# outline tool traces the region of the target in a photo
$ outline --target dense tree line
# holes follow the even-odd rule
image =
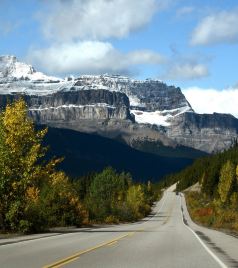
[[[236,141],[234,145],[228,150],[206,157],[197,160],[190,166],[178,173],[168,176],[163,183],[169,185],[177,182],[177,190],[182,191],[186,189],[190,186],[198,182],[201,188],[200,192],[186,192],[185,195],[190,213],[193,219],[203,224],[217,228],[226,228],[238,232],[238,146]]]
[[[89,220],[99,222],[116,223],[122,221],[133,221],[141,218],[150,212],[151,206],[158,196],[158,194],[155,190],[153,185],[149,182],[146,184],[134,184],[129,173],[118,173],[110,167],[105,169],[101,173],[93,174],[89,176],[83,177],[76,181],[74,183],[79,195],[89,214]]]
[[[47,162],[44,157],[48,149],[41,144],[48,129],[36,131],[33,122],[27,115],[27,108],[24,100],[19,100],[12,104],[8,104],[6,108],[0,116],[0,230],[5,231],[35,232],[42,231],[54,226],[59,226],[74,225],[78,226],[92,222],[114,222],[135,220],[145,216],[150,210],[151,205],[155,199],[157,194],[150,183],[147,185],[139,184],[137,185],[133,184],[130,174],[123,173],[119,174],[111,168],[107,168],[100,173],[96,174],[91,174],[77,180],[73,181],[62,171],[57,170],[57,166],[63,159],[53,159]]]
[[[238,146],[236,142],[234,142],[234,145],[229,149],[225,151],[221,152],[195,160],[194,163],[183,170],[175,174],[170,175],[165,177],[162,184],[166,185],[170,185],[177,182],[177,190],[181,191],[198,182],[200,183],[202,188],[202,192],[208,196],[216,198],[219,194],[218,189],[218,185],[220,181],[221,171],[224,165],[228,162],[232,163],[234,171],[235,173],[235,169],[238,164]]]

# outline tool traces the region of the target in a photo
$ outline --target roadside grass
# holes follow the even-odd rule
[[[211,228],[218,229],[234,233],[238,236],[238,213],[237,209],[230,208],[229,206],[221,206],[217,204],[217,202],[199,192],[189,192],[185,194],[185,196],[187,205],[189,213],[193,221],[201,225]]]

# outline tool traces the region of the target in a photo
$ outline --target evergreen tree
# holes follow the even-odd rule
[[[88,200],[88,208],[91,213],[91,217],[96,219],[103,220],[107,217],[118,212],[120,205],[123,201],[124,197],[124,193],[125,193],[127,189],[131,179],[127,174],[121,173],[123,174],[118,174],[111,168],[105,168],[101,173],[97,174],[91,184],[89,189]]]

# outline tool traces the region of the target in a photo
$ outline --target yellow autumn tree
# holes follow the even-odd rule
[[[48,222],[49,226],[59,226],[74,225],[79,226],[88,222],[88,216],[87,212],[84,208],[80,201],[76,191],[69,179],[64,172],[55,171],[50,174],[48,184],[43,188],[43,192],[41,196],[41,205],[45,208],[47,215]]]
[[[20,219],[23,217],[24,212],[22,207],[25,201],[26,193],[30,189],[35,189],[37,193],[37,186],[39,183],[39,175],[42,167],[37,163],[44,155],[47,149],[41,146],[41,142],[47,131],[47,129],[35,131],[33,122],[27,115],[27,108],[25,103],[23,100],[19,100],[12,104],[8,104],[5,110],[0,117],[0,156],[1,160],[0,169],[0,199],[2,205],[1,210],[1,222],[5,228],[10,226],[12,229],[16,229]]]
[[[26,103],[21,99],[12,104],[8,104],[5,110],[0,114],[0,210],[0,228],[26,232],[31,230],[36,231],[47,224],[49,213],[52,217],[53,212],[48,209],[53,206],[55,211],[59,211],[67,218],[67,213],[63,213],[61,209],[70,210],[70,220],[65,220],[65,222],[73,222],[77,217],[81,218],[77,222],[82,222],[80,211],[81,208],[76,196],[70,187],[70,183],[67,177],[63,172],[59,172],[55,170],[56,165],[63,160],[59,159],[52,159],[49,163],[45,164],[44,158],[47,148],[42,145],[43,139],[47,132],[47,129],[36,131],[32,120],[28,117],[28,113]],[[59,221],[58,215],[53,215],[54,219],[53,224]],[[58,196],[53,195],[57,187]],[[62,198],[57,198],[63,196],[64,200],[64,206],[62,206]],[[61,192],[59,189],[61,184]],[[50,196],[54,197],[46,199]]]
[[[222,167],[220,173],[220,175],[218,187],[218,192],[220,196],[220,199],[223,204],[229,201],[232,193],[232,189],[235,181],[235,166],[231,161],[227,161]]]
[[[150,207],[147,202],[144,192],[141,186],[142,185],[134,185],[130,187],[127,192],[127,197],[126,199],[127,205],[131,211],[131,214],[134,219],[138,219],[143,217],[144,216],[150,211]]]

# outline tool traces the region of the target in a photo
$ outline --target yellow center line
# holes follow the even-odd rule
[[[117,242],[118,244],[118,241],[114,241],[114,242],[108,244],[107,246],[111,246],[116,244]]]
[[[55,266],[53,267],[55,268],[59,268],[74,261],[75,261],[81,257],[75,257],[75,258],[65,262],[62,264]]]
[[[75,254],[63,259],[49,265],[44,266],[43,268],[59,268],[78,259],[81,255],[88,253],[97,249],[101,248],[105,246],[111,246],[115,244],[120,240],[126,237],[132,236],[136,233],[142,232],[146,230],[153,229],[151,228],[148,228],[144,229],[139,229],[135,231],[119,237],[110,241],[103,243],[91,248],[75,253]],[[174,207],[174,203],[170,208],[169,210],[169,214],[166,219],[163,225],[167,223],[171,215],[172,211]]]
[[[134,232],[133,232],[128,235],[128,236],[132,236],[136,233]]]
[[[75,253],[75,254],[63,259],[49,265],[44,266],[43,268],[58,268],[66,264],[74,261],[80,257],[82,255],[100,248],[111,244],[117,242],[122,239],[129,236],[130,234],[129,232],[128,234],[118,237],[117,238],[107,242],[103,243],[91,248],[87,249],[86,250]]]

